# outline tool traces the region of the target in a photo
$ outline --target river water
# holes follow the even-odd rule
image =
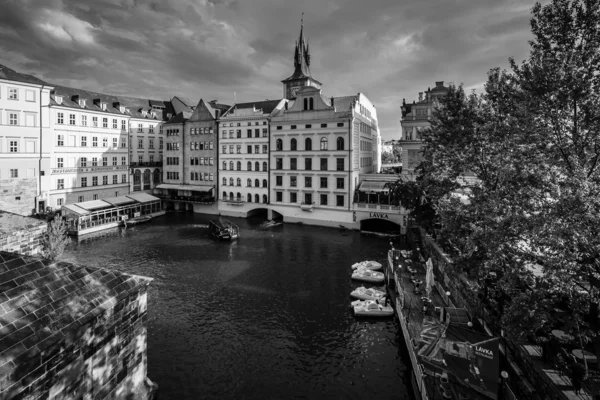
[[[350,280],[351,264],[368,259],[384,262],[389,240],[336,229],[290,224],[262,230],[258,227],[262,219],[231,219],[241,227],[241,238],[235,242],[218,242],[210,238],[206,225],[213,216],[187,213],[172,213],[136,227],[119,228],[72,242],[65,251],[64,260],[80,264],[102,267],[155,278],[149,288],[148,311],[148,377],[159,384],[159,399],[410,399],[409,360],[404,348],[399,325],[395,319],[356,319],[351,313],[349,292],[360,285]]]

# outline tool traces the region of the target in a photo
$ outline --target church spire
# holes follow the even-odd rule
[[[303,17],[304,13],[302,13],[301,23],[301,27],[299,37],[296,43],[295,54],[294,60],[295,74],[298,72],[305,76],[310,76],[310,71],[309,67],[310,63],[310,58],[308,46],[308,42],[305,38],[303,32]]]

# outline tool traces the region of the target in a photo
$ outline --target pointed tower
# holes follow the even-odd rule
[[[292,99],[296,97],[296,92],[306,86],[321,88],[322,84],[311,76],[310,69],[310,57],[308,41],[305,39],[303,31],[303,17],[301,23],[301,28],[299,38],[296,42],[294,54],[294,73],[289,77],[282,81],[283,85],[283,96],[287,99]]]

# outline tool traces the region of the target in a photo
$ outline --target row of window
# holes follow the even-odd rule
[[[61,112],[57,112],[57,118],[56,123],[60,125],[65,124],[65,113]],[[77,121],[76,120],[76,114],[68,114],[68,124],[75,126]],[[80,126],[88,126],[88,115],[80,115]],[[95,116],[92,116],[91,121],[91,127],[100,127],[99,122],[99,117]],[[102,128],[109,128],[109,119],[106,117],[102,117]],[[122,119],[121,122],[121,130],[126,132],[127,128],[127,120]],[[118,129],[118,119],[114,118],[112,120],[112,129]],[[138,131],[143,132],[142,125],[143,124],[139,124]],[[154,126],[150,125],[150,133],[153,133]]]
[[[345,178],[339,177],[336,180],[336,189],[344,189],[345,183]],[[319,180],[320,184],[319,188],[324,188],[324,189],[328,188],[328,177],[320,177]],[[303,186],[307,188],[312,188],[312,177],[304,177],[305,181]],[[290,187],[297,187],[297,176],[290,176]],[[283,176],[276,176],[276,186],[283,186]]]
[[[19,89],[17,88],[8,87],[7,90],[7,99],[10,100],[19,100],[20,97],[19,93]],[[36,100],[35,91],[33,90],[25,89],[25,100],[31,102],[35,102]],[[1,86],[0,87],[0,98],[2,97],[2,93]]]
[[[213,142],[211,141],[208,141],[204,142],[190,142],[190,150],[211,150],[215,147],[213,147]]]
[[[362,140],[360,142],[360,150],[363,151],[372,151],[372,143],[373,142]]]
[[[143,153],[142,155],[138,155],[138,161],[140,164],[144,162],[143,159],[144,157]],[[155,161],[154,158],[154,154],[149,154],[149,162],[152,163]],[[159,159],[162,160],[162,155],[159,155]]]
[[[174,180],[179,180],[179,172],[167,171],[167,179]]]
[[[247,154],[252,154],[254,148],[254,154],[259,154],[261,149],[261,145],[248,145],[247,148]],[[267,155],[268,151],[268,146],[266,145],[262,145],[262,153]],[[236,148],[236,152],[237,154],[241,154],[242,146],[243,145],[237,145]],[[229,145],[229,154],[234,154],[234,145]],[[222,154],[227,154],[227,146],[223,144],[222,149]]]
[[[191,135],[208,134],[213,134],[213,128],[211,127],[204,127],[202,128],[190,128],[190,131],[189,131]]]
[[[166,165],[179,165],[179,157],[166,157]]]
[[[213,157],[190,157],[190,165],[214,165],[214,161]]]
[[[169,136],[179,136],[179,131],[181,131],[177,128],[178,129],[167,129],[166,131],[166,135]]]
[[[344,171],[345,163],[343,158],[336,158],[336,171]],[[289,170],[297,170],[297,158],[289,158]],[[320,158],[320,170],[328,170],[328,158]],[[305,158],[305,163],[304,170],[312,170],[312,158]],[[283,158],[278,158],[274,161],[276,161],[276,165],[275,169],[280,170],[284,169],[283,164]]]
[[[238,192],[235,198],[233,192],[230,192],[229,195],[224,191],[222,195],[222,199],[226,201],[236,201],[240,202],[242,201],[242,197],[241,193]],[[260,203],[261,197],[259,194],[255,194],[254,197],[254,202],[256,203]],[[262,196],[262,203],[267,204],[268,202],[268,197],[265,193]],[[252,202],[253,198],[252,194],[248,193],[247,196],[247,202],[250,203]]]
[[[195,181],[213,181],[215,176],[211,173],[194,172],[190,172],[190,180]]]
[[[362,122],[360,122],[359,126],[359,130],[361,133],[365,133],[370,135],[371,133],[371,126]]]
[[[360,159],[360,167],[365,167],[372,166],[372,158],[370,157],[363,157],[361,158]]]
[[[223,125],[221,126],[226,127],[227,125],[227,123],[225,122],[221,124]],[[241,126],[241,123],[239,122],[237,122],[235,126]],[[267,125],[267,122],[263,120],[262,125]],[[259,124],[258,120],[257,122],[256,120],[254,125],[258,126]],[[252,122],[247,122],[247,125],[250,126],[252,125]],[[232,127],[234,126],[234,123],[229,123],[229,126]]]
[[[313,151],[312,141],[311,137],[304,140],[304,151]],[[336,140],[336,150],[344,150],[344,138],[339,136]],[[328,139],[324,137],[320,139],[320,150],[328,150]],[[297,139],[293,138],[290,141],[290,151],[297,151],[298,149],[297,143]],[[276,147],[275,145],[277,151],[284,151],[283,144],[283,139],[277,139],[276,142]]]
[[[320,128],[327,128],[329,124],[325,123],[321,123],[320,126]],[[344,127],[344,122],[339,122],[335,125],[338,127]],[[312,129],[312,124],[305,124],[305,129]],[[297,125],[290,125],[290,129],[294,130],[297,129]],[[283,128],[283,126],[276,126],[276,130],[282,130]]]
[[[143,149],[144,147],[144,139],[142,138],[138,138],[138,144],[137,148],[139,149]],[[154,149],[154,138],[149,138],[148,141],[149,146],[147,147],[150,149]],[[160,147],[162,150],[162,145],[163,141],[161,137],[160,139]]]
[[[79,160],[79,167],[88,167],[88,161],[87,157],[81,157]],[[64,168],[64,157],[57,157],[56,161],[57,165],[57,168]],[[98,166],[99,159],[96,157],[91,158],[91,162],[90,166],[94,167]],[[102,157],[102,166],[108,166],[108,157]],[[112,165],[117,167],[117,157],[112,157]],[[121,165],[127,165],[126,157],[121,157]]]
[[[234,133],[234,130],[229,130],[229,138],[240,138],[242,137],[242,133],[241,129],[237,129]],[[261,129],[254,129],[254,137],[256,138],[260,137],[261,133]],[[262,137],[267,137],[268,135],[268,129],[263,127],[262,132]],[[253,134],[253,129],[247,129],[247,138],[251,138],[253,137],[252,132]],[[227,130],[223,130],[222,133],[222,138],[227,138]]]
[[[371,118],[371,114],[370,110],[366,107],[362,105],[360,105],[360,113],[370,118]]]
[[[229,180],[229,186],[241,186],[242,182],[242,178],[238,178],[234,182],[234,178],[230,177]],[[266,179],[262,179],[262,185],[263,189],[268,187],[268,183]],[[228,180],[225,176],[222,179],[222,186],[227,186],[228,184]],[[258,179],[254,179],[254,187],[261,187],[260,184],[260,180]],[[252,179],[248,178],[247,181],[247,187],[253,187],[252,183],[253,183]]]
[[[236,170],[241,171],[242,169],[242,163],[238,160],[236,164],[237,168],[234,168],[234,163],[233,161],[229,161],[229,170]],[[267,172],[268,170],[268,166],[267,162],[263,162],[262,165],[262,171]],[[260,171],[259,166],[260,168],[260,163],[255,161],[254,166],[254,170],[256,171]],[[247,164],[247,171],[252,171],[252,162],[249,161]],[[223,161],[222,166],[222,170],[227,170],[227,161]]]
[[[180,149],[180,144],[178,143],[167,143],[167,150],[170,150],[175,151]]]
[[[303,204],[311,205],[314,204],[313,199],[313,193],[304,193],[302,205]],[[319,194],[320,205],[325,206],[329,204],[329,194]],[[345,195],[336,195],[336,207],[344,207]],[[289,192],[289,203],[298,203],[298,194],[295,192]],[[275,194],[276,202],[283,202],[283,191],[276,191]]]
[[[80,177],[81,187],[88,187],[88,177]],[[57,189],[64,189],[64,179],[57,179]],[[98,176],[94,176],[92,179],[92,186],[98,186]],[[108,176],[102,176],[102,185],[108,185]],[[112,175],[112,184],[118,184],[118,175]],[[127,183],[127,175],[122,173],[121,178],[121,183]]]
[[[58,134],[56,143],[57,147],[65,147],[65,134]],[[69,135],[69,140],[68,147],[76,147],[76,135]],[[88,147],[88,136],[81,136],[80,147]],[[91,147],[99,147],[99,137],[93,136],[92,138]],[[102,147],[105,148],[109,147],[109,137],[102,137]],[[119,146],[119,139],[116,137],[112,137],[112,147],[115,148]],[[120,148],[127,148],[127,138],[122,137],[120,143]],[[153,139],[149,139],[150,148],[153,149],[154,147],[154,143]],[[159,148],[162,149],[163,141],[161,137],[159,144]]]

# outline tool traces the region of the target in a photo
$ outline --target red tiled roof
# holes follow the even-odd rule
[[[262,109],[263,114],[270,114],[276,107],[280,103],[282,99],[278,99],[276,100],[268,100],[253,102],[237,103],[232,106],[230,110],[236,109],[254,108],[258,110]],[[227,117],[230,113],[230,111],[226,112],[228,113],[224,113],[223,117]]]
[[[14,253],[0,252],[0,371],[14,368],[18,364],[43,352],[45,348],[59,341],[71,340],[79,335],[79,329],[90,320],[112,307],[120,300],[148,285],[153,279],[101,268],[85,267],[64,262],[49,263],[34,257],[24,256]]]

